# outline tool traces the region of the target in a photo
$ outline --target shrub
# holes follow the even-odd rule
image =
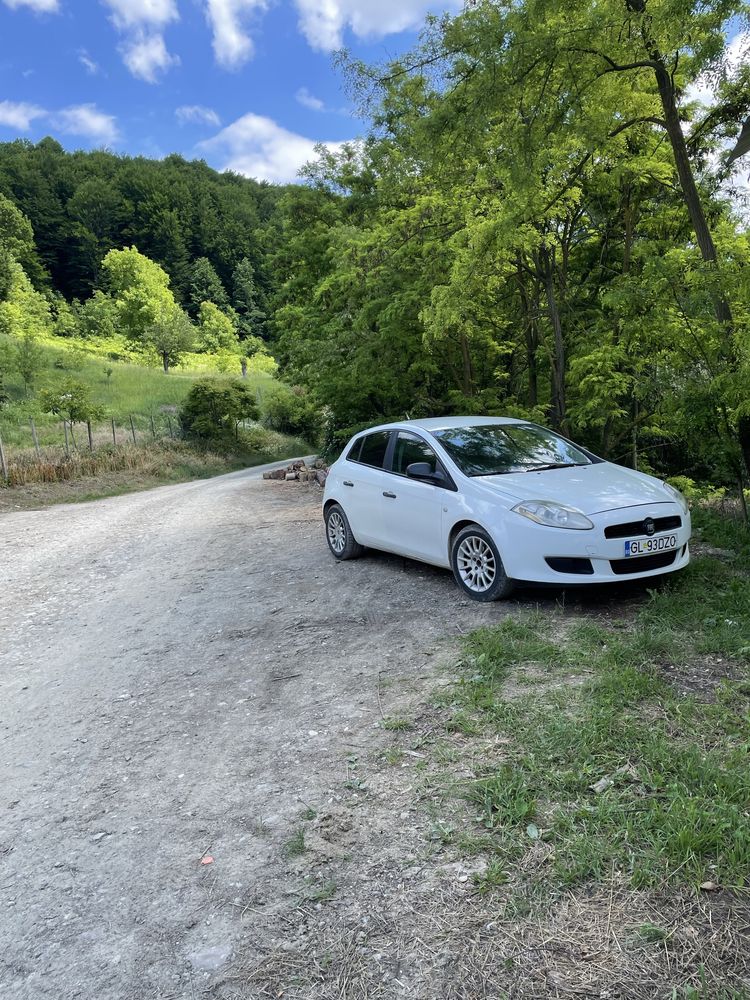
[[[256,419],[257,409],[250,388],[238,381],[222,381],[208,378],[197,381],[192,387],[180,411],[180,421],[185,435],[206,439],[220,439],[236,433],[239,422],[244,419]]]
[[[261,399],[262,418],[264,425],[273,430],[302,437],[311,442],[315,442],[320,434],[321,415],[303,388],[298,386],[290,387],[279,384],[265,390]]]

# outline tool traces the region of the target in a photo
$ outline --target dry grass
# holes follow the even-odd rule
[[[56,449],[41,449],[41,459],[32,451],[19,451],[8,456],[8,481],[4,485],[0,477],[0,484],[12,489],[31,484],[54,483],[101,476],[122,471],[147,475],[164,474],[167,478],[173,469],[188,462],[195,470],[196,475],[200,475],[201,467],[212,470],[226,462],[223,457],[208,451],[199,451],[181,441],[158,441],[145,446],[126,445],[115,448],[111,445],[97,448],[93,451],[74,451],[68,456]]]

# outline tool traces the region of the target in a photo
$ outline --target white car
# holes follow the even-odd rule
[[[352,559],[369,546],[451,569],[459,586],[473,600],[488,601],[509,596],[516,582],[563,585],[608,583],[624,579],[643,579],[682,569],[688,564],[691,521],[687,501],[676,489],[654,477],[610,463],[542,426],[518,418],[446,417],[380,425],[354,435],[330,470],[325,487],[323,509],[328,546],[336,559]]]

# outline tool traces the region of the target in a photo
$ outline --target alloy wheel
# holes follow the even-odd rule
[[[488,542],[478,535],[469,535],[460,543],[456,555],[456,561],[458,572],[462,581],[467,588],[477,593],[481,593],[487,590],[493,585],[497,572],[497,567],[494,553]]]

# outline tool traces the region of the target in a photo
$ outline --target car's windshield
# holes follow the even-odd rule
[[[582,450],[547,429],[531,424],[487,424],[434,431],[434,435],[462,472],[470,476],[486,476],[592,464],[590,459]]]

